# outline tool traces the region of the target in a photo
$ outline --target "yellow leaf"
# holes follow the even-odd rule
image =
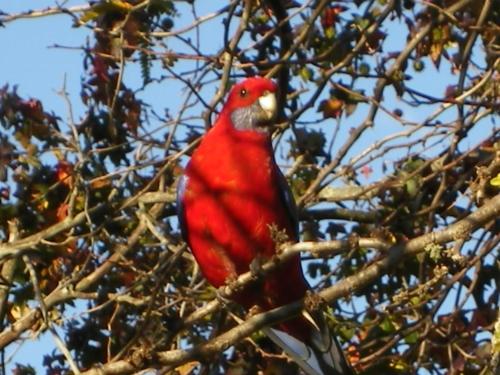
[[[390,364],[390,365],[394,370],[402,372],[406,372],[410,369],[409,368],[408,364],[401,359],[396,359],[398,360],[392,360]]]
[[[186,375],[191,374],[193,369],[200,364],[196,361],[192,361],[194,362],[190,362],[176,368],[175,370],[181,375]]]
[[[436,67],[437,68],[439,68],[441,55],[443,49],[443,45],[440,43],[434,43],[431,45],[430,52],[430,56],[432,61]]]
[[[133,7],[131,4],[125,1],[117,0],[111,0],[110,3],[118,9],[127,11],[132,9]]]
[[[490,180],[490,184],[493,186],[499,187],[500,185],[500,173],[498,173],[496,177],[495,177]]]
[[[389,232],[387,235],[387,240],[388,240],[390,244],[394,245],[397,242],[397,238],[395,237],[393,233]]]
[[[494,328],[494,333],[491,339],[492,345],[492,353],[500,353],[500,319],[495,323]]]
[[[318,112],[322,112],[323,114],[324,119],[329,118],[336,118],[340,116],[344,107],[345,103],[341,100],[336,98],[330,98],[330,99],[322,101],[319,106],[318,108]]]
[[[99,12],[96,11],[92,9],[89,10],[84,12],[80,18],[80,20],[82,23],[86,23],[93,20],[97,19],[99,16]]]
[[[11,308],[10,313],[10,314],[14,321],[16,321],[21,318],[25,315],[30,312],[30,308],[25,304],[20,304],[22,305],[16,304]]]
[[[327,39],[333,39],[335,36],[335,28],[333,27],[327,27],[329,28],[325,29],[325,35]]]
[[[130,3],[120,0],[111,0],[99,3],[93,6],[88,10],[84,12],[80,19],[81,23],[86,23],[94,20],[104,13],[114,11],[126,12],[130,11],[133,7]]]

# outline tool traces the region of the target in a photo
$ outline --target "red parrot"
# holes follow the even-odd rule
[[[215,124],[204,137],[192,156],[178,185],[177,206],[182,233],[207,281],[217,288],[249,270],[253,261],[270,259],[276,252],[276,244],[272,234],[272,227],[285,232],[291,241],[298,241],[298,222],[294,200],[287,183],[274,158],[270,133],[277,111],[276,95],[277,87],[271,80],[259,77],[247,79],[233,87]],[[329,334],[325,344],[325,332],[318,329],[319,324],[312,324],[312,317],[305,315],[287,321],[276,328],[266,329],[266,334],[286,351],[310,375],[329,374],[343,375],[352,373],[335,338]],[[265,311],[303,298],[309,287],[302,273],[300,256],[296,255],[265,276],[261,282],[252,284],[240,291],[232,298],[247,309],[256,305]]]

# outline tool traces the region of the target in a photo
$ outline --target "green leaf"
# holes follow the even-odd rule
[[[384,332],[388,333],[391,333],[395,331],[396,328],[395,327],[390,317],[385,317],[381,324],[380,323],[380,327]]]
[[[405,342],[410,345],[413,344],[414,344],[418,341],[419,337],[418,331],[417,333],[416,331],[406,336],[404,339]]]
[[[306,82],[310,81],[311,80],[313,76],[313,72],[312,69],[305,66],[300,69],[299,74],[303,81]]]
[[[355,328],[344,324],[340,325],[337,325],[337,331],[340,335],[341,336],[347,340],[350,340],[355,336],[356,332]]]
[[[418,183],[418,179],[416,178],[412,178],[407,181],[406,180],[405,187],[407,192],[409,196],[413,198],[414,197],[417,195],[420,189],[420,183]]]

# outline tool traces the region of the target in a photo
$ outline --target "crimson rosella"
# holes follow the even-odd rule
[[[298,221],[293,198],[285,178],[276,163],[273,153],[270,130],[277,113],[276,86],[272,81],[259,77],[247,79],[233,87],[215,125],[210,129],[194,152],[178,185],[178,212],[183,235],[194,255],[205,278],[215,287],[220,287],[228,281],[249,270],[253,261],[272,258],[277,248],[271,228],[284,231],[291,241],[298,241]],[[291,319],[275,328],[265,329],[266,334],[279,345],[309,374],[348,374],[352,373],[335,338],[328,333],[325,341],[324,324],[314,323],[310,314],[304,313],[301,317]],[[255,306],[267,310],[296,301],[304,297],[309,287],[302,273],[300,256],[298,255],[281,264],[260,282],[252,284],[235,294],[232,298],[247,309]]]

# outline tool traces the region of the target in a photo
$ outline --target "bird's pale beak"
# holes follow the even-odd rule
[[[267,92],[262,95],[262,96],[258,98],[258,101],[260,106],[264,112],[267,121],[271,121],[272,119],[273,121],[276,116],[277,112],[277,103],[275,94],[272,92]]]

